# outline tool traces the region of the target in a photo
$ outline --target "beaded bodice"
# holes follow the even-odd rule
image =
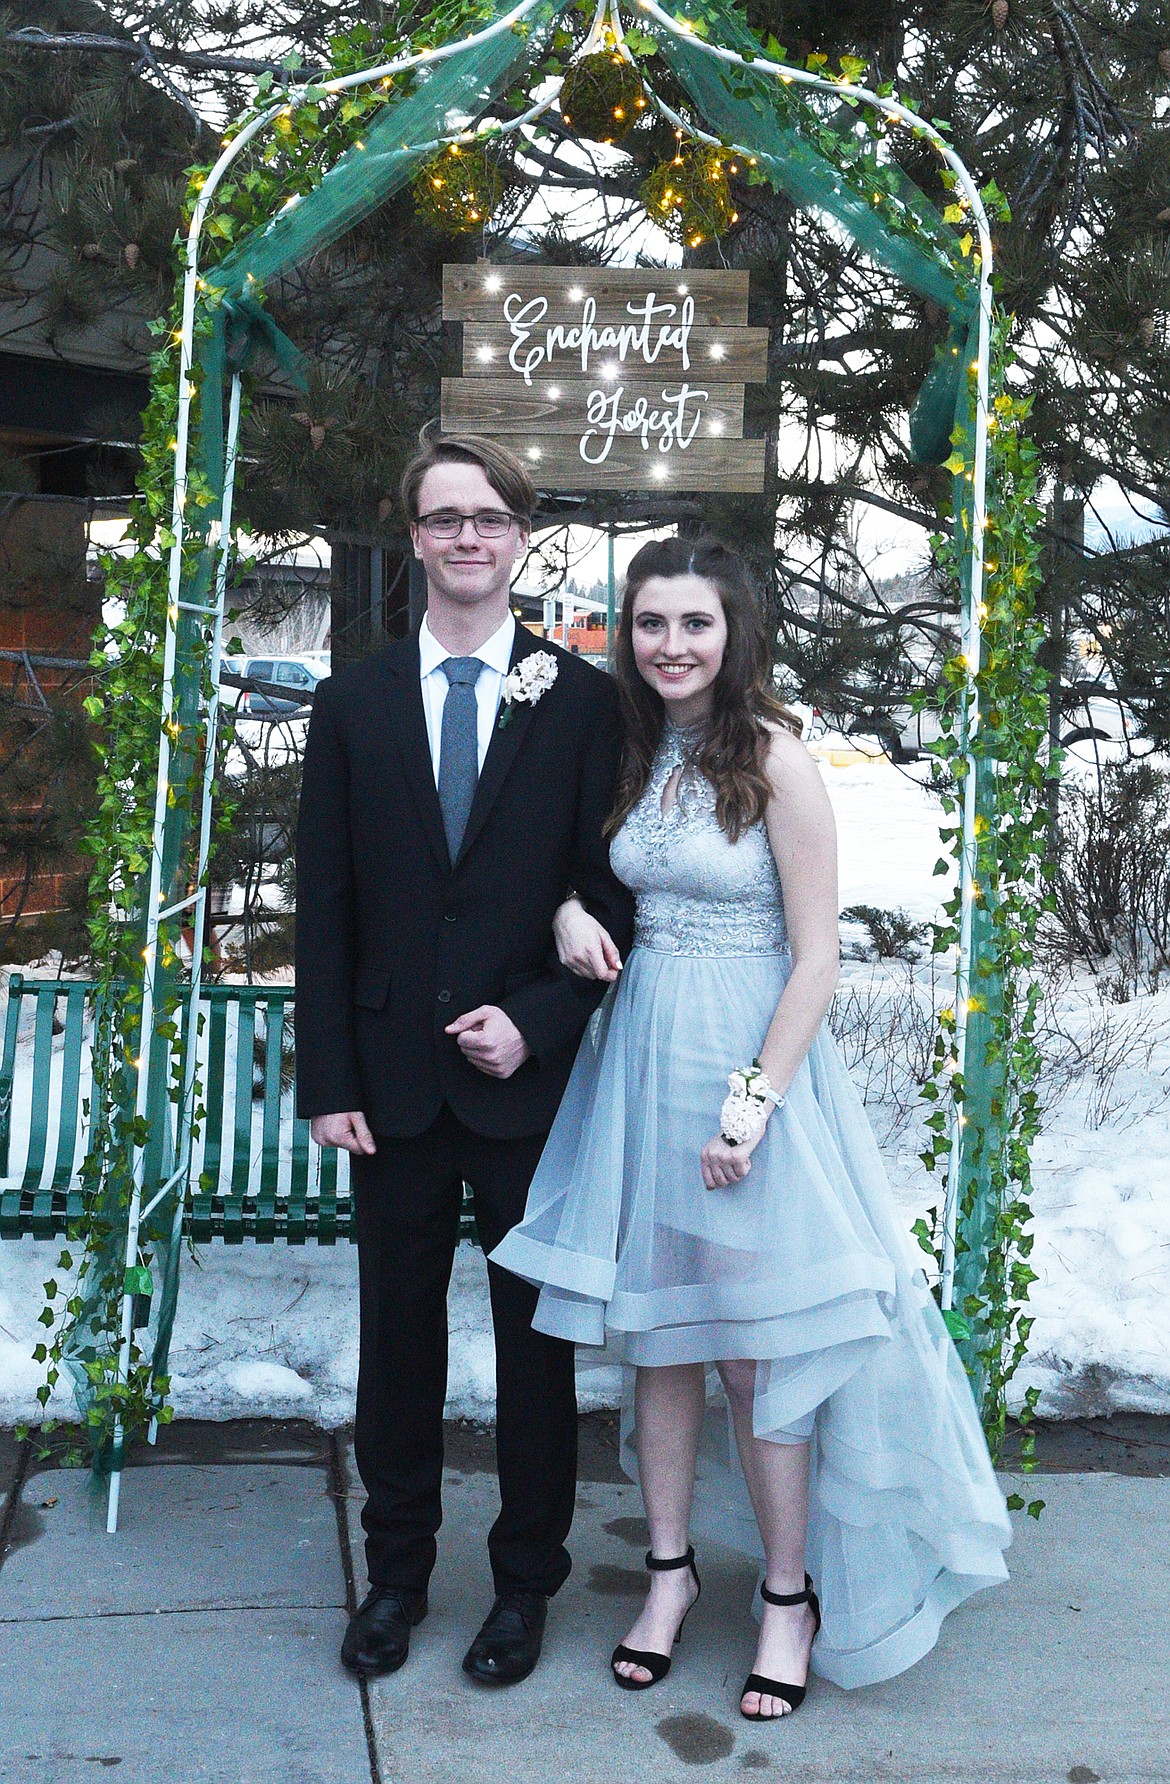
[[[702,734],[698,728],[680,728],[667,721],[646,789],[611,842],[611,864],[616,875],[636,896],[635,943],[654,951],[693,956],[774,954],[788,952],[788,943],[779,878],[764,824],[754,824],[733,844],[718,825],[714,790],[693,764],[692,757]],[[683,771],[670,811],[662,813],[662,794],[679,766]]]

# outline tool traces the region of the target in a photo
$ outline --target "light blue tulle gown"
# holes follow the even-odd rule
[[[1002,1555],[1012,1536],[967,1379],[894,1206],[876,1140],[826,1024],[820,1030],[739,1185],[708,1192],[700,1175],[700,1150],[714,1136],[730,1070],[757,1057],[791,967],[778,874],[762,823],[731,844],[716,822],[713,789],[687,762],[699,738],[668,723],[647,788],[611,845],[612,867],[637,896],[635,947],[586,1035],[530,1191],[524,1219],[492,1253],[494,1261],[542,1287],[535,1327],[588,1346],[610,1345],[632,1366],[757,1359],[753,1429],[759,1439],[812,1442],[807,1564],[821,1599],[823,1624],[812,1654],[813,1670],[847,1688],[900,1673],[933,1647],[943,1616],[971,1594],[1008,1577]],[[757,1556],[762,1552],[723,1403],[714,1391],[700,1451],[695,1518],[697,1530]],[[632,1393],[625,1394],[622,1459],[633,1475]],[[663,788],[680,764],[685,768],[672,810],[661,813]]]

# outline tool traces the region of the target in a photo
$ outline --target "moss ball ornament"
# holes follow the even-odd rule
[[[503,196],[504,182],[499,170],[481,149],[452,144],[416,174],[412,187],[416,208],[420,217],[434,228],[450,234],[467,234],[480,230],[491,217]]]
[[[720,238],[738,220],[729,185],[729,175],[738,172],[738,162],[730,151],[718,147],[680,142],[674,157],[653,170],[640,189],[641,200],[654,222],[672,239],[684,247],[696,248],[707,241]]]
[[[570,67],[564,78],[559,98],[562,121],[583,137],[612,144],[621,141],[641,118],[647,105],[641,77],[636,66],[614,51],[600,51],[584,57]]]

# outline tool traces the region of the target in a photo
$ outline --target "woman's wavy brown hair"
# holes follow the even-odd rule
[[[617,831],[645,789],[662,734],[665,712],[663,700],[638,673],[632,645],[635,598],[648,579],[694,575],[711,584],[719,596],[728,627],[723,662],[713,685],[713,712],[708,736],[695,765],[715,789],[718,823],[732,842],[764,816],[772,789],[763,766],[769,742],[768,720],[801,735],[801,720],[781,703],[773,691],[771,653],[759,608],[741,557],[716,540],[691,541],[675,537],[646,544],[629,565],[616,643],[615,671],[622,703],[624,747],[615,805],[605,827],[609,836]]]

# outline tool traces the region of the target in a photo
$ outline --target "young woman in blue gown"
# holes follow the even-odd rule
[[[586,1035],[519,1224],[493,1252],[494,1261],[543,1286],[534,1323],[541,1331],[620,1352],[634,1382],[623,1409],[623,1455],[642,1487],[650,1536],[648,1599],[611,1665],[618,1685],[641,1690],[664,1678],[681,1625],[700,1592],[690,1524],[764,1558],[759,1642],[739,1708],[749,1719],[775,1719],[800,1706],[811,1669],[847,1688],[891,1677],[933,1647],[943,1616],[973,1592],[1002,1580],[1010,1529],[967,1379],[896,1211],[871,1127],[825,1022],[839,971],[834,817],[817,766],[773,692],[768,643],[741,560],[717,543],[671,539],[644,546],[630,567],[616,649],[626,731],[624,764],[611,826],[611,865],[637,898],[636,943],[623,966],[607,933],[571,898],[557,916],[558,951],[571,970],[616,981]],[[771,1093],[724,1105],[730,1073],[759,1064]]]

